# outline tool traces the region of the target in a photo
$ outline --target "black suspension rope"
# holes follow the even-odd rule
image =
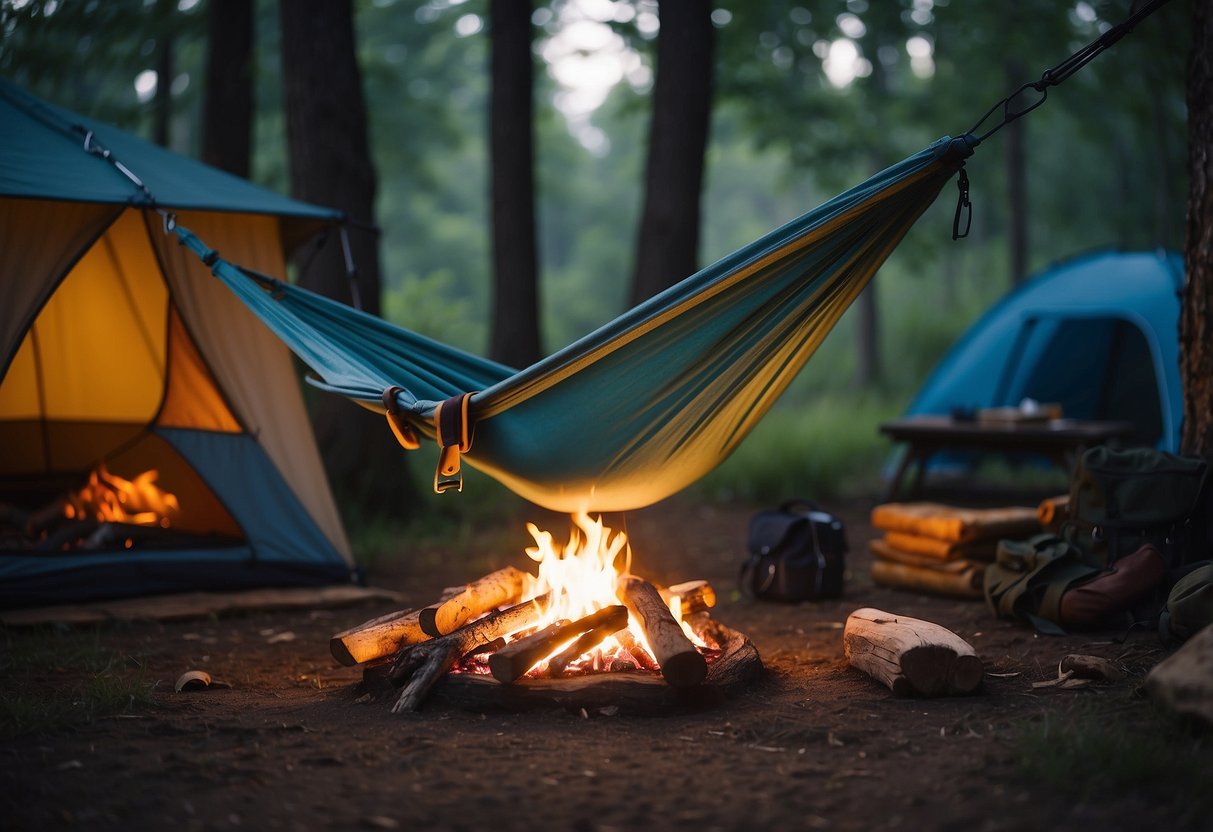
[[[1048,89],[1061,83],[1132,31],[1144,19],[1166,4],[1170,0],[1148,0],[1122,22],[1110,28],[1098,38],[1089,43],[1055,66],[1045,71],[1039,80],[1025,83],[989,108],[963,136],[971,148],[975,147],[1003,127],[1037,108],[1047,99]],[[957,183],[959,192],[954,216],[952,240],[967,237],[972,221],[972,204],[970,200],[970,184],[965,170],[961,168]],[[1000,109],[1002,113],[1001,119],[984,133],[977,135],[977,130]],[[1015,104],[1029,90],[1036,94],[1035,98],[1020,105]]]
[[[1048,88],[1060,84],[1126,35],[1133,31],[1137,24],[1166,4],[1170,0],[1149,0],[1122,22],[1110,28],[1098,38],[1080,49],[1060,63],[1044,72],[1039,80],[1025,83],[990,108],[966,133],[975,146],[1006,125],[1037,108],[1046,100]],[[1002,119],[980,136],[975,135],[982,125],[1001,107]],[[1038,94],[1036,98],[1022,107],[1015,107],[1016,99],[1030,90]]]

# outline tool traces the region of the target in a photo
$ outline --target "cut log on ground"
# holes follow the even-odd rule
[[[616,592],[644,633],[667,683],[673,686],[688,686],[700,684],[707,674],[706,661],[675,620],[657,590],[651,583],[635,576],[623,575],[617,581]]]
[[[549,660],[547,671],[549,676],[558,677],[564,672],[568,665],[599,645],[608,637],[626,627],[629,615],[626,606],[619,605],[605,608],[582,620],[583,623],[590,623],[591,627],[580,635],[573,643]]]
[[[547,599],[545,595],[490,614],[447,635],[404,648],[388,674],[394,684],[405,686],[392,709],[394,713],[416,710],[436,681],[448,672],[458,659],[485,643],[502,637],[532,624],[541,614]]]
[[[946,628],[933,623],[869,608],[855,610],[848,618],[844,632],[844,651],[849,663],[889,687],[896,696],[935,696],[973,693],[981,685],[984,673],[981,661],[969,644]]]
[[[330,652],[341,665],[350,666],[398,653],[402,647],[427,640],[429,636],[422,631],[419,622],[420,610],[401,610],[371,620],[330,637]]]
[[[529,587],[533,576],[513,567],[504,567],[469,584],[461,592],[435,606],[422,609],[419,620],[423,632],[434,637],[451,633],[470,621],[493,609],[518,602]]]
[[[1146,680],[1146,689],[1151,698],[1173,712],[1201,720],[1207,725],[1213,725],[1213,625],[1209,625],[1196,633],[1173,654],[1151,670]]]

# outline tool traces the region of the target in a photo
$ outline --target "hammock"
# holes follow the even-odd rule
[[[564,349],[521,371],[460,351],[309,291],[229,264],[184,227],[173,226],[180,242],[197,254],[317,375],[309,382],[384,413],[401,444],[416,448],[420,434],[441,447],[435,489],[461,488],[460,462],[467,461],[530,501],[557,511],[620,511],[646,506],[677,492],[722,462],[763,416],[913,224],[971,153],[976,138],[945,138],[646,301]]]

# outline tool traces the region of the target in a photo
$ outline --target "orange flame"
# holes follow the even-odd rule
[[[568,542],[558,548],[551,534],[528,522],[527,528],[537,544],[526,549],[527,555],[539,565],[535,594],[551,593],[540,627],[561,619],[576,620],[605,607],[621,603],[616,596],[616,583],[620,575],[630,571],[631,551],[626,534],[606,527],[600,518],[592,519],[583,511],[572,516],[573,527]],[[601,668],[624,649],[613,636],[575,663]],[[630,619],[628,628],[639,643],[649,650],[647,639],[636,621]],[[670,611],[680,623],[679,599],[672,598]],[[686,623],[682,622],[684,630],[695,644],[703,645],[702,640],[695,636]],[[545,659],[531,672],[539,672],[547,665]]]
[[[91,518],[103,522],[116,522],[136,525],[168,527],[180,510],[177,496],[156,486],[155,482],[159,475],[156,469],[146,471],[129,480],[108,472],[102,463],[91,472],[87,484],[65,499],[64,514],[69,519]]]

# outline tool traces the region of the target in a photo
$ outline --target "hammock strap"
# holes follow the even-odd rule
[[[470,451],[472,442],[472,425],[469,415],[469,403],[472,393],[464,393],[449,398],[437,406],[434,413],[436,436],[440,449],[439,459],[435,475],[434,488],[437,494],[452,489],[462,491],[462,477],[460,467],[460,454]]]
[[[389,426],[398,443],[406,450],[417,450],[420,446],[420,442],[414,429],[405,419],[395,396],[404,389],[399,386],[391,386],[384,391],[382,395],[386,418]]]
[[[1046,100],[1048,88],[1060,84],[1135,28],[1137,24],[1170,0],[1149,0],[1122,22],[1110,28],[1098,38],[1080,49],[1059,64],[1045,71],[1039,80],[1025,83],[1009,95],[992,106],[967,133],[972,136],[997,110],[1002,109],[1002,119],[987,131],[976,138],[977,143],[983,141],[998,130],[1040,106]],[[1030,90],[1038,95],[1034,98],[1017,105],[1016,100]]]
[[[970,184],[966,170],[962,167],[959,171],[957,183],[959,193],[954,217],[952,239],[956,240],[967,237],[971,226],[972,218],[972,204],[970,198]]]

